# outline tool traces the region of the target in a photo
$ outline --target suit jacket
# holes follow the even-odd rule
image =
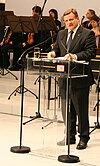
[[[96,56],[96,41],[94,32],[90,30],[80,26],[79,27],[75,35],[70,47],[69,52],[73,54],[76,54],[78,58],[78,60],[84,60],[90,62],[90,60]],[[81,88],[89,86],[93,84],[94,82],[93,75],[91,69],[90,64],[85,67],[85,74],[89,75],[87,76],[89,77],[75,78],[75,79],[73,78],[71,82],[72,83],[71,86],[75,88]],[[66,43],[68,32],[68,31],[69,30],[65,29],[58,32],[58,34],[56,44],[54,50],[55,51],[57,56],[63,56],[67,53],[66,50]],[[76,67],[77,72],[80,71],[80,66]],[[62,85],[63,87],[63,82]]]

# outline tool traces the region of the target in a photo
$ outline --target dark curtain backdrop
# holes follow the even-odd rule
[[[5,9],[5,3],[0,3],[0,10],[4,11]]]
[[[0,25],[0,43],[2,41],[4,34],[4,26],[2,25]],[[0,11],[5,11],[5,3],[0,3]]]

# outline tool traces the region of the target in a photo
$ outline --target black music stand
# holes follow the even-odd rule
[[[44,16],[36,17],[38,16],[33,16],[33,18],[37,26],[38,32],[42,32],[40,34],[40,42],[43,42],[41,41],[46,40],[47,36],[49,39],[50,36],[54,36],[52,35],[51,35],[50,31],[54,31],[57,32],[58,30],[57,31],[57,27],[55,23],[55,22],[52,17],[48,16]],[[51,41],[48,41],[49,43],[49,45],[47,45],[48,43],[44,43],[44,45],[41,45],[42,51],[44,48],[45,53],[46,52],[50,51],[51,46],[51,42],[53,45],[54,42],[52,37]]]
[[[38,98],[37,95],[32,92],[26,88],[24,86],[24,65],[25,67],[24,63],[25,59],[24,56],[21,60],[21,81],[20,79],[21,83],[20,86],[17,87],[12,93],[9,97],[8,100],[12,94],[16,92],[18,92],[19,88],[20,89],[21,97],[21,115],[20,130],[20,145],[18,146],[14,146],[10,148],[10,151],[16,153],[29,153],[31,151],[29,147],[23,146],[22,145],[22,131],[23,115],[23,108],[24,96],[24,92],[28,91],[32,94],[37,98]],[[35,27],[35,24],[33,24],[33,22],[27,17],[28,18],[24,17],[23,18],[21,17],[14,16],[10,16],[8,17],[9,23],[11,27],[12,32],[23,32],[21,33],[26,32],[35,32],[35,28],[34,29],[33,26]],[[26,91],[23,90],[25,89]]]
[[[40,30],[42,34],[43,31],[50,31],[54,30],[52,31],[57,31],[57,28],[55,23],[52,17],[48,16],[44,16],[40,17],[35,16],[33,17],[29,17],[34,20],[36,25],[37,25],[37,29],[39,32]],[[32,116],[30,117],[31,119],[23,123],[24,125],[27,124],[27,123],[32,121],[38,118],[43,118],[40,113],[40,95],[41,83],[41,79],[42,77],[40,76],[36,79],[35,84],[37,80],[39,84],[38,102],[38,112],[36,112],[36,116]],[[42,41],[41,43],[36,45],[36,46],[40,46],[44,43],[47,43],[47,40],[44,40],[45,42]],[[39,73],[41,70],[41,63],[39,66]],[[51,83],[49,82],[49,78],[48,81],[48,86],[49,88]],[[50,100],[50,95],[49,97],[50,93],[48,93],[48,100]],[[41,57],[41,52],[40,54],[40,59]],[[48,87],[49,91],[50,91],[50,90]]]
[[[0,26],[2,26],[4,32],[4,28],[6,27],[5,32],[3,36],[3,41],[5,39],[8,29],[6,26],[10,26],[9,25],[8,21],[7,16],[13,16],[14,14],[14,12],[12,11],[0,11]],[[6,76],[4,75],[10,74],[16,78],[17,81],[18,79],[9,69],[5,69],[3,65],[3,68],[1,70],[1,75]],[[4,71],[5,70],[8,72],[4,73]],[[4,62],[4,58],[3,56],[3,60]]]
[[[8,21],[7,16],[13,16],[14,14],[14,12],[12,11],[0,11],[0,25],[9,26],[9,25]]]
[[[53,18],[49,16],[42,16],[42,20],[39,22],[38,23],[38,28],[39,32],[40,30],[45,31],[43,30],[53,31],[57,32],[58,31],[57,27]],[[54,100],[56,96],[53,98],[50,97],[51,89],[51,77],[48,77],[48,110],[50,106],[50,100]],[[54,41],[52,38],[52,43],[53,45]],[[55,81],[55,86],[56,84],[56,79]]]
[[[100,70],[99,68],[98,77],[96,81],[97,82],[96,85],[97,85],[96,89],[97,97],[97,101],[93,109],[94,112],[96,109],[97,113],[97,118],[96,116],[97,120],[98,121],[94,122],[95,126],[91,126],[91,128],[94,128],[90,131],[90,135],[94,130],[99,129],[100,129],[99,115],[99,107],[100,99],[99,95],[100,91]]]
[[[18,16],[8,16],[7,18],[12,31],[13,32],[22,33],[27,32],[25,33],[30,33],[32,32],[37,33],[37,29],[35,25],[34,20],[30,19],[30,17]],[[9,95],[8,99],[10,99],[10,98],[14,93],[16,96],[16,92],[17,93],[21,94],[22,92],[21,90],[22,86],[22,70],[23,70],[25,66],[24,62],[23,65],[21,64],[20,63],[21,67],[20,81],[20,85]],[[27,92],[28,91],[37,98],[38,98],[37,95],[25,87],[24,88],[25,91],[24,92]],[[25,60],[24,58],[23,60]]]
[[[45,32],[45,30],[52,31],[57,31],[57,28],[55,23],[52,17],[48,16],[42,16],[42,18],[37,16],[34,16],[30,18],[33,18],[37,26],[38,31],[44,30]]]
[[[96,111],[96,120],[97,118],[96,122],[94,122],[95,125],[94,126],[90,126],[90,128],[94,128],[90,131],[90,135],[95,129],[100,129],[99,114],[99,107],[100,99],[99,94],[100,96],[99,92],[100,94],[100,48],[97,48],[96,53],[96,57],[93,59],[91,59],[91,66],[92,72],[94,76],[94,80],[96,85],[97,101],[93,109],[93,111]]]

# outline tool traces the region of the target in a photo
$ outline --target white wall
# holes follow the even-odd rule
[[[100,0],[47,0],[46,3],[44,10],[43,15],[48,15],[48,13],[49,9],[54,8],[58,10],[59,15],[59,19],[60,19],[66,9],[72,7],[76,8],[79,14],[80,18],[84,15],[85,15],[85,14],[89,7],[90,8],[91,8],[95,10],[98,16],[99,15],[100,17],[100,5],[99,7]],[[40,5],[42,7],[44,3],[45,0],[6,0],[6,10],[13,10],[16,15],[24,15],[28,16],[31,15],[31,10],[34,5]]]

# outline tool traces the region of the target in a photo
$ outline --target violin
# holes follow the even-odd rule
[[[34,33],[28,33],[28,38],[27,43],[29,44],[33,44],[34,40]]]
[[[12,34],[12,32],[10,31],[4,41],[5,44],[8,43],[10,38]]]

